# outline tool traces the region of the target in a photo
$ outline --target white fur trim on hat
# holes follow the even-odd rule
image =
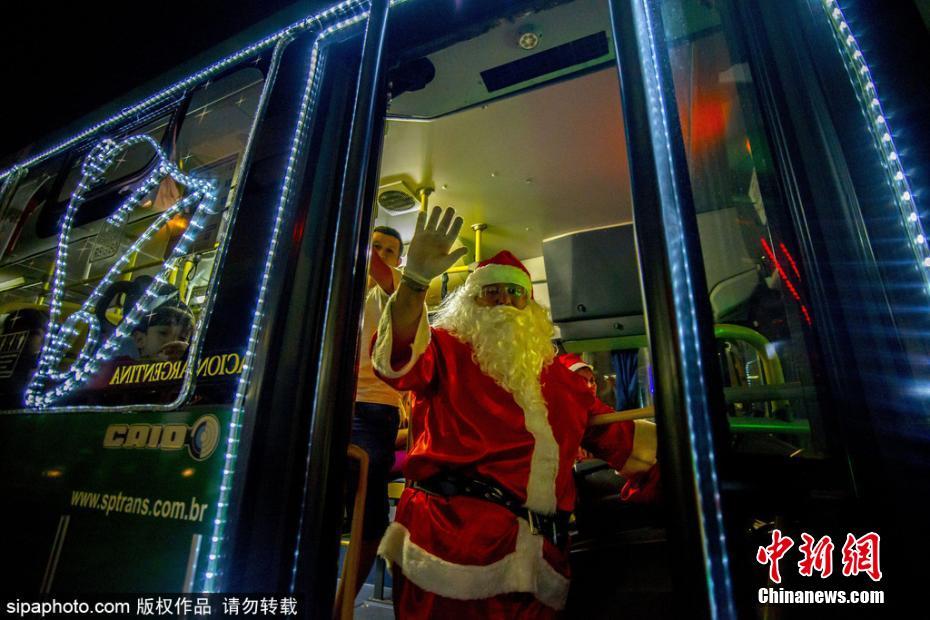
[[[500,283],[515,284],[521,286],[529,292],[532,292],[532,283],[528,274],[520,268],[511,265],[493,264],[488,264],[475,270],[468,278],[471,281],[475,282],[480,286],[485,286],[491,284]]]
[[[581,362],[577,362],[569,366],[569,370],[573,372],[583,368],[587,368],[593,371],[593,367],[587,363]]]
[[[377,336],[371,358],[373,368],[384,377],[392,379],[398,378],[407,374],[427,348],[431,338],[427,315],[427,308],[424,304],[414,341],[411,346],[411,353],[409,361],[401,368],[396,370],[391,366],[392,340],[393,335],[392,316],[392,311],[396,293],[388,301],[380,317],[377,330]],[[367,347],[370,343],[362,343],[362,347]]]
[[[391,523],[380,543],[378,553],[390,566],[392,562],[400,566],[405,577],[422,589],[447,598],[462,600],[482,599],[511,592],[530,592],[542,603],[557,610],[563,609],[568,595],[569,579],[559,573],[543,557],[543,537],[531,533],[528,523],[522,519],[516,519],[519,528],[514,552],[488,565],[468,565],[452,563],[433,554],[411,541],[409,530],[398,522]]]

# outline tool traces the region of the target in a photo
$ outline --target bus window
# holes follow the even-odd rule
[[[199,237],[194,246],[196,250],[212,250],[224,224],[230,200],[233,196],[239,170],[239,162],[243,154],[256,111],[264,80],[262,72],[254,67],[248,67],[204,85],[194,92],[175,147],[177,158],[182,168],[196,175],[203,175],[217,180],[219,184],[218,204],[223,206],[223,215],[211,218],[203,235]]]
[[[53,174],[41,165],[18,184],[2,220],[9,229],[8,253],[1,267],[8,283],[0,293],[0,309],[10,323],[25,323],[24,312],[48,313],[51,299],[56,293],[61,304],[60,324],[79,308],[96,316],[101,333],[89,334],[85,322],[79,322],[78,333],[58,363],[61,372],[79,361],[82,349],[93,354],[112,339],[108,354],[81,389],[55,404],[88,405],[165,403],[178,398],[189,347],[202,324],[200,310],[208,298],[218,251],[224,239],[247,139],[254,120],[264,79],[260,69],[250,65],[196,88],[174,139],[166,136],[173,112],[165,112],[138,129],[126,129],[115,143],[133,136],[147,136],[120,151],[76,212],[67,241],[67,255],[58,254],[58,233],[72,196],[83,176],[82,166],[89,152],[99,145],[99,137],[72,154],[70,168],[56,185]],[[161,177],[147,193],[138,197],[122,217],[113,217],[118,208],[167,161],[192,185],[185,186],[182,177]],[[216,194],[211,206],[199,207],[199,211],[175,211],[178,203],[195,195],[197,179],[210,180]],[[119,335],[119,328],[147,289],[155,299],[145,315],[127,334]],[[160,364],[158,381],[129,381],[132,367]],[[4,407],[17,408],[23,405],[21,382],[5,392]],[[56,261],[68,256],[57,293],[52,290]],[[54,201],[38,202],[49,187],[59,187]],[[196,235],[184,237],[194,217],[198,217]],[[216,369],[210,376],[225,374]],[[153,285],[155,277],[165,282]],[[133,377],[144,377],[141,369]]]
[[[721,16],[713,6],[668,1],[662,4],[667,43],[694,198],[708,289],[707,294],[714,320],[719,362],[728,408],[732,449],[738,453],[778,455],[795,458],[820,458],[828,449],[814,388],[816,383],[811,338],[818,326],[805,289],[805,266],[778,193],[767,144],[753,90],[749,67],[727,39]]]
[[[98,187],[90,192],[85,203],[76,218],[76,224],[80,225],[103,217],[115,208],[119,198],[130,187],[138,183],[154,163],[155,158],[151,148],[148,144],[139,143],[125,150],[105,173]],[[81,164],[86,153],[78,152],[61,186],[55,201],[48,204],[42,211],[36,226],[36,233],[39,238],[55,237],[59,231],[60,220],[82,176]],[[143,134],[150,136],[156,143],[162,144],[171,116],[169,112],[141,127],[130,132],[134,135]],[[111,191],[118,187],[116,192]]]
[[[153,153],[142,143],[126,150],[106,172],[103,177],[102,186],[120,181],[137,174],[153,161]],[[59,192],[57,201],[67,203],[81,178],[80,158],[74,164]],[[162,143],[171,115],[165,114],[132,133],[144,133],[150,136],[158,143]]]
[[[13,254],[24,235],[28,238],[32,238],[35,219],[48,198],[59,169],[63,163],[60,157],[41,164],[30,170],[9,190],[9,195],[4,197],[5,201],[0,219],[0,260],[6,260],[9,255]]]

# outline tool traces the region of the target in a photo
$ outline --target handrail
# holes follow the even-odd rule
[[[725,398],[728,403],[738,403],[792,400],[808,400],[816,398],[816,389],[812,386],[804,385],[799,382],[767,385],[726,387],[724,391]]]
[[[16,301],[15,300],[0,304],[0,315],[15,311],[17,310],[30,309],[38,310],[47,312],[49,307],[45,304],[35,303],[32,302]],[[63,302],[62,305],[65,309],[70,306],[77,310],[80,306],[71,302]]]
[[[343,565],[341,580],[335,601],[334,617],[344,620],[352,620],[354,612],[354,604],[361,550],[369,460],[368,453],[355,444],[350,444],[347,451],[348,457],[358,461],[359,467],[359,473],[352,513],[352,523],[350,533],[350,540]]]
[[[130,266],[119,271],[119,275],[126,275],[138,271],[161,265],[165,265],[167,261],[165,259],[152,261],[138,265]],[[67,284],[65,288],[72,289],[101,280],[103,275],[86,278]],[[195,257],[205,255],[215,251],[214,247],[187,253],[177,257],[181,259],[189,260]],[[3,292],[15,291],[28,286],[34,286],[37,282],[27,282],[14,288],[9,289]],[[14,262],[12,266],[17,265]]]
[[[715,324],[714,331],[716,339],[726,339],[740,341],[747,343],[756,351],[762,361],[767,384],[777,384],[784,383],[784,374],[779,358],[771,349],[771,343],[761,334],[747,327],[730,324]],[[621,350],[648,347],[648,338],[644,335],[624,336],[568,341],[562,343],[565,350],[571,353],[580,353],[593,351]]]
[[[780,360],[771,347],[771,342],[758,332],[747,327],[730,324],[714,324],[715,339],[734,340],[744,342],[752,346],[759,356],[761,360],[767,384],[784,384],[784,375]]]
[[[640,419],[651,418],[655,416],[655,412],[652,406],[647,407],[613,412],[594,416],[591,417],[588,423],[588,427],[601,426],[618,422],[629,421]]]
[[[731,431],[735,433],[776,433],[800,435],[809,435],[811,431],[810,424],[807,420],[789,421],[778,420],[769,418],[739,417],[728,416],[728,421]],[[593,416],[588,423],[588,427],[602,426],[614,423],[655,417],[654,410],[652,406],[643,408],[620,411]]]
[[[768,418],[742,417],[729,417],[730,428],[733,433],[775,433],[801,435],[810,435],[811,431],[810,424],[808,420],[787,421]]]

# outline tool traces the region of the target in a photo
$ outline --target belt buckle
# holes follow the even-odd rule
[[[527,513],[531,532],[533,535],[537,535],[542,534],[537,520],[537,516],[535,512],[531,510],[528,510]]]
[[[558,546],[558,536],[555,525],[554,519],[549,519],[530,510],[527,511],[531,533],[534,535],[541,535],[557,546]]]

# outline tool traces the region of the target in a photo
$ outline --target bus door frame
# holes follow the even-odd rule
[[[677,605],[692,617],[729,618],[736,617],[729,571],[716,456],[726,437],[725,419],[713,413],[725,411],[722,386],[716,363],[712,313],[703,293],[707,288],[691,186],[659,4],[648,0],[610,0],[611,25],[619,72],[624,122],[634,208],[634,226],[656,387],[655,404],[660,459],[669,515],[669,535],[676,559],[673,580]]]
[[[675,99],[667,53],[656,35],[662,33],[659,9],[644,0],[611,0],[612,29],[618,62],[635,208],[634,222],[643,280],[651,346],[655,357],[656,403],[664,483],[676,516],[671,528],[677,558],[676,592],[682,608],[701,617],[735,617],[714,454],[726,432],[724,421],[711,415],[711,411],[724,411],[722,384],[716,368],[712,315],[708,305],[695,302],[706,285],[686,159],[676,108],[664,104]],[[360,322],[372,204],[377,182],[379,149],[384,119],[380,105],[386,102],[386,87],[381,66],[388,2],[372,2],[333,239],[332,271],[321,334],[320,371],[313,403],[309,472],[314,472],[315,483],[307,488],[307,518],[302,521],[294,583],[300,592],[309,583],[307,605],[317,613],[331,613],[336,568],[332,531],[338,531],[342,504],[333,500],[341,491],[345,460],[335,447],[347,445],[349,416],[339,414],[351,410],[357,358],[357,328]]]
[[[279,242],[280,252],[267,284],[268,300],[243,413],[240,450],[230,502],[229,551],[222,557],[225,574],[219,582],[221,591],[296,593],[301,615],[324,618],[332,614],[343,509],[342,497],[357,364],[358,325],[361,318],[372,202],[377,185],[378,149],[387,90],[380,70],[389,0],[374,0],[367,12],[355,3],[358,19],[343,31],[333,31],[322,13],[320,29],[299,37],[286,49],[279,73],[291,76],[276,83],[270,106],[278,102],[277,124],[265,122],[271,144],[284,116],[289,127],[295,121],[301,146],[294,151],[293,167],[278,174],[277,168],[263,170],[266,186],[268,175],[293,183]],[[314,101],[305,119],[293,89],[295,79]],[[320,47],[316,75],[308,75],[310,49],[324,36],[332,38]],[[242,194],[247,202],[249,186],[258,175],[252,169]],[[267,201],[267,190],[258,189],[255,199]],[[294,49],[306,56],[286,58]]]

